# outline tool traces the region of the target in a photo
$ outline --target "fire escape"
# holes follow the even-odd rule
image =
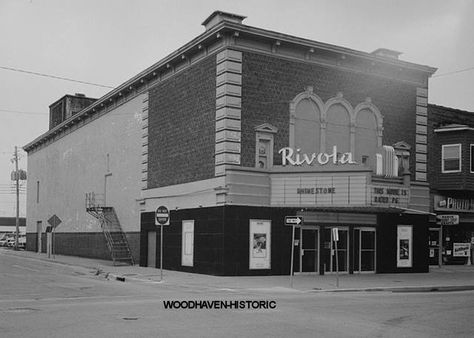
[[[103,195],[92,193],[86,193],[86,211],[95,218],[99,220],[100,226],[104,234],[109,252],[110,252],[114,265],[121,265],[126,264],[133,265],[134,263],[133,259],[126,236],[122,229],[116,213],[113,207],[105,206],[105,203]]]

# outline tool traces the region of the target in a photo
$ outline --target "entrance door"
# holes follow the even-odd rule
[[[339,240],[337,244],[338,264],[338,272],[348,272],[348,260],[349,262],[348,241],[349,238],[348,233],[348,228],[344,227],[338,227],[338,232]],[[336,270],[335,247],[333,237],[332,228],[325,228],[323,234],[325,239],[324,246],[325,253],[323,262],[325,267],[325,272],[335,272]],[[328,242],[325,240],[327,239],[331,240]]]
[[[429,231],[428,245],[429,249],[429,265],[438,265],[440,266],[442,262],[440,255],[441,232],[440,228],[430,228]]]
[[[156,231],[149,231],[148,234],[148,247],[147,262],[147,266],[150,267],[156,268],[156,240],[157,236]]]
[[[376,233],[374,228],[356,228],[354,231],[354,251],[355,255],[354,264],[354,272],[375,272],[376,264]]]
[[[42,221],[37,221],[37,252],[40,253],[42,252]]]
[[[300,272],[317,272],[319,264],[319,257],[318,253],[319,249],[319,242],[318,229],[301,228],[300,231],[301,246],[300,255]]]

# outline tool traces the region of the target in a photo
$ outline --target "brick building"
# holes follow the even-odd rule
[[[338,236],[338,263],[340,272],[427,272],[428,268],[429,189],[427,179],[427,83],[435,68],[401,61],[397,52],[383,48],[367,53],[243,25],[244,16],[217,11],[204,21],[205,32],[170,55],[63,121],[26,146],[30,178],[27,208],[29,250],[41,250],[38,239],[44,237],[44,222],[55,213],[62,221],[56,230],[57,253],[109,258],[106,242],[114,260],[127,259],[117,253],[122,250],[130,253],[134,262],[146,266],[159,266],[160,233],[155,224],[155,209],[162,204],[170,210],[170,225],[163,229],[163,267],[169,269],[224,275],[289,274],[292,256],[296,273],[330,273],[335,271],[334,236]],[[303,222],[294,228],[285,224],[285,216],[299,217]],[[114,237],[124,233],[120,240],[127,249],[113,247]]]
[[[470,244],[474,242],[474,112],[465,111],[431,104],[428,107],[428,136],[430,140],[429,147],[429,177],[432,200],[432,210],[438,217],[431,219],[429,244],[430,264],[466,264],[471,259]]]

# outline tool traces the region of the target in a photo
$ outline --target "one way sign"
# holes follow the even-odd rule
[[[285,225],[302,225],[303,222],[303,218],[299,216],[285,216]]]

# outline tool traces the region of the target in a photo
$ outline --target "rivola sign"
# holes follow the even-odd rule
[[[337,147],[333,145],[332,153],[313,153],[309,155],[304,153],[300,153],[301,149],[297,148],[296,151],[290,147],[286,147],[279,150],[279,154],[281,154],[282,158],[282,165],[285,166],[287,165],[300,166],[305,164],[310,165],[318,164],[321,165],[325,165],[329,163],[338,164],[357,164],[353,159],[352,153],[348,152],[341,154],[337,152]]]

